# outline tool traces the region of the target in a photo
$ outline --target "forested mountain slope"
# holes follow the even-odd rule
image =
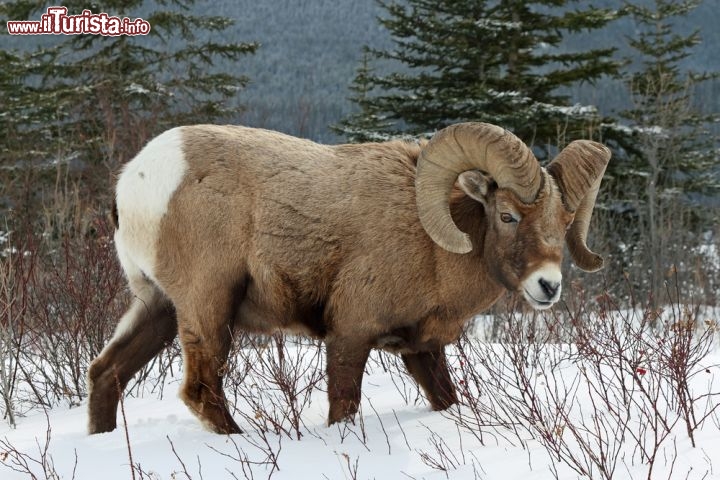
[[[327,129],[327,125],[336,122],[352,109],[347,88],[359,63],[364,44],[379,48],[391,47],[392,43],[387,32],[380,27],[376,19],[384,10],[373,0],[276,0],[261,2],[247,0],[233,1],[218,2],[213,12],[234,17],[237,23],[232,29],[239,40],[258,40],[262,45],[257,55],[241,65],[253,81],[246,93],[249,108],[240,121],[327,141],[337,141],[336,137]],[[690,16],[677,23],[681,33],[700,28],[703,42],[697,46],[695,55],[687,60],[687,67],[700,71],[720,70],[720,56],[717,52],[720,45],[720,1],[706,0]],[[567,40],[566,49],[579,50],[605,43],[619,47],[618,55],[628,54],[625,37],[633,35],[636,27],[630,19],[621,19],[599,34],[578,34]],[[627,99],[622,85],[617,82],[604,82],[598,85],[579,88],[576,93],[586,102],[595,102],[606,112],[626,108],[622,105]],[[697,93],[704,105],[720,108],[720,83],[716,82]],[[621,0],[599,0],[593,5],[612,8],[622,5]]]
[[[231,17],[237,23],[227,31],[228,40],[257,41],[262,44],[256,55],[236,65],[226,64],[226,69],[236,69],[252,78],[250,87],[240,94],[248,109],[232,121],[275,129],[324,141],[338,141],[337,137],[328,129],[328,125],[336,123],[351,110],[348,87],[353,78],[365,45],[377,48],[388,48],[393,46],[389,35],[376,20],[384,11],[375,0],[223,0],[215,2],[198,1],[192,8],[198,13]],[[720,28],[720,0],[706,0],[692,14],[678,23],[679,32],[683,33],[700,28],[702,40],[693,56],[687,59],[686,66],[699,71],[720,71]],[[602,32],[589,34],[579,33],[568,39],[564,47],[570,50],[581,50],[604,44],[617,46],[619,57],[628,54],[625,38],[632,35],[636,28],[631,19],[626,18],[613,23]],[[622,109],[627,100],[622,85],[615,82],[602,82],[597,85],[578,88],[575,93],[579,101],[595,103],[605,112]],[[699,103],[716,111],[720,109],[720,80],[698,91]],[[5,37],[0,38],[9,47],[30,47],[40,42],[53,42],[51,37]],[[597,0],[592,4],[598,7],[618,8],[624,0]],[[138,15],[147,14],[148,5]]]

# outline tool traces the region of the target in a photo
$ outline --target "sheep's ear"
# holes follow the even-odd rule
[[[470,170],[461,173],[458,177],[458,185],[465,194],[486,206],[488,193],[490,190],[490,185],[493,181],[491,177],[477,170]]]

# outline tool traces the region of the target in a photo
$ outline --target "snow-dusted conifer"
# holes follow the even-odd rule
[[[257,44],[217,40],[233,21],[226,17],[198,15],[190,11],[195,0],[172,0],[156,2],[141,0],[106,1],[96,5],[80,0],[62,1],[69,15],[80,15],[84,9],[130,19],[142,18],[150,23],[151,29],[147,36],[47,35],[38,42],[42,47],[30,52],[21,50],[6,54],[18,57],[15,83],[0,82],[0,98],[23,92],[23,102],[15,102],[7,116],[19,126],[16,130],[35,148],[37,155],[46,159],[76,158],[85,164],[109,163],[113,169],[138,151],[147,139],[169,127],[188,122],[196,123],[221,119],[241,110],[236,96],[249,80],[237,72],[242,72],[241,57],[255,52]],[[0,3],[0,20],[39,20],[51,3],[16,1]],[[218,67],[220,61],[233,62],[232,73]]]
[[[694,103],[694,91],[701,82],[717,76],[717,72],[697,73],[683,68],[682,63],[701,40],[697,30],[687,34],[679,33],[676,25],[678,20],[692,12],[703,0],[654,0],[650,2],[629,2],[624,8],[636,24],[636,34],[626,39],[632,50],[625,79],[631,98],[630,108],[620,114],[627,120],[626,135],[632,148],[609,165],[606,193],[611,195],[609,205],[614,207],[616,235],[633,248],[622,253],[627,262],[638,261],[648,265],[648,288],[657,302],[666,297],[666,272],[688,245],[700,242],[698,235],[714,227],[717,221],[717,195],[720,189],[720,150],[710,131],[720,118],[717,112],[701,112]]]
[[[613,48],[606,48],[577,52],[569,51],[562,39],[571,32],[592,31],[603,27],[617,16],[617,12],[592,8],[577,10],[568,8],[575,2],[570,0],[500,1],[458,0],[439,2],[428,0],[410,0],[402,3],[382,3],[387,15],[379,21],[391,32],[395,47],[389,50],[368,50],[381,69],[359,71],[355,84],[362,81],[364,92],[361,100],[355,99],[361,111],[343,121],[341,130],[352,134],[351,139],[370,138],[377,134],[429,134],[449,124],[461,121],[484,121],[502,125],[542,150],[549,146],[561,144],[578,137],[592,137],[600,115],[592,105],[571,105],[566,88],[578,82],[591,82],[604,75],[616,75],[619,63],[612,59]]]

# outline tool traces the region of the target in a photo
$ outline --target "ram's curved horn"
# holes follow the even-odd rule
[[[416,199],[420,221],[428,234],[442,248],[455,253],[467,253],[473,249],[468,235],[459,230],[451,218],[449,203],[450,193],[459,174],[469,170],[481,170],[492,176],[499,186],[514,191],[524,203],[533,203],[542,184],[542,175],[540,166],[530,149],[516,136],[500,127],[484,123],[463,123],[450,126],[438,132],[422,151],[418,160],[416,180]]]
[[[575,218],[566,235],[566,240],[570,254],[578,267],[589,272],[597,271],[603,267],[604,262],[601,256],[591,251],[587,246],[587,235],[593,210],[602,178],[611,156],[610,150],[600,143],[584,140],[579,140],[571,143],[557,155],[548,167],[548,171],[555,179],[561,192],[564,204],[568,210],[575,213]]]

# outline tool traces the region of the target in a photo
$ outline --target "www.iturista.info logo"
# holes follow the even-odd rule
[[[7,21],[8,33],[12,35],[34,35],[57,34],[71,35],[80,34],[92,34],[108,36],[131,35],[146,35],[151,31],[150,23],[140,18],[133,19],[110,16],[106,13],[95,14],[85,8],[80,15],[68,15],[66,7],[61,6],[47,7],[47,12],[41,16],[41,21]]]

